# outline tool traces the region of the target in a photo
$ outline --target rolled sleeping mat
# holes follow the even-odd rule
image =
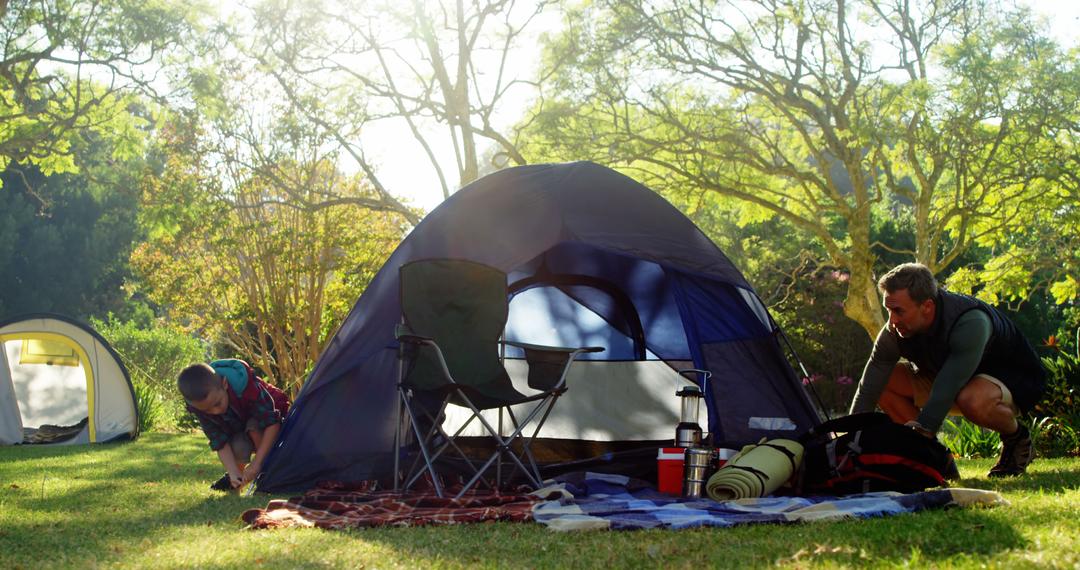
[[[747,445],[709,478],[706,484],[706,493],[712,500],[721,501],[753,497],[763,497],[774,492],[795,473],[803,458],[803,446],[798,442],[786,439],[776,439],[767,441],[763,438],[759,444]]]

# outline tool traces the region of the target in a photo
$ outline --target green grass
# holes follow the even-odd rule
[[[149,434],[132,443],[78,448],[17,447],[0,449],[0,568],[171,567],[227,568],[246,567],[454,568],[477,567],[578,568],[691,568],[785,566],[822,568],[839,567],[1050,567],[1073,568],[1080,565],[1080,459],[1039,459],[1024,478],[993,482],[983,477],[992,460],[961,460],[962,486],[999,490],[1012,504],[1006,507],[944,510],[870,520],[676,531],[554,533],[539,525],[504,523],[404,529],[370,529],[344,532],[310,529],[247,531],[238,516],[247,508],[264,506],[268,497],[246,498],[209,491],[207,485],[223,471],[199,435]]]

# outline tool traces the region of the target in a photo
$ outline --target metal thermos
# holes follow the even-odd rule
[[[713,463],[714,450],[706,448],[692,448],[685,449],[684,462],[683,497],[699,498],[702,496],[709,473],[710,468]]]

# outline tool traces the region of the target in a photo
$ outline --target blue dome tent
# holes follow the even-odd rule
[[[570,346],[598,345],[606,351],[586,356],[572,367],[567,387],[538,438],[571,451],[562,460],[585,459],[598,450],[652,446],[673,437],[678,415],[677,389],[690,382],[675,371],[686,368],[706,369],[714,374],[704,388],[708,430],[717,442],[746,443],[765,437],[792,437],[819,423],[821,418],[780,348],[781,333],[756,294],[733,264],[688,218],[651,190],[625,176],[592,162],[514,167],[493,173],[463,188],[428,215],[397,248],[353,308],[315,366],[294,405],[257,485],[260,491],[278,492],[309,488],[320,480],[355,480],[386,478],[392,473],[396,422],[397,345],[393,329],[400,320],[399,267],[413,260],[440,258],[471,260],[506,271],[511,298],[505,338],[524,342]],[[506,367],[514,377],[521,355],[508,350]]]

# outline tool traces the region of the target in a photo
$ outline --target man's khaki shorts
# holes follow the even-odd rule
[[[919,408],[924,408],[929,399],[933,379],[923,374],[917,374],[912,371],[912,385],[915,405]],[[981,377],[998,386],[1002,394],[1002,402],[1015,410],[1016,406],[1010,391],[1003,382],[996,378],[987,374],[978,374],[972,378]],[[950,415],[963,415],[954,402],[948,413]]]

